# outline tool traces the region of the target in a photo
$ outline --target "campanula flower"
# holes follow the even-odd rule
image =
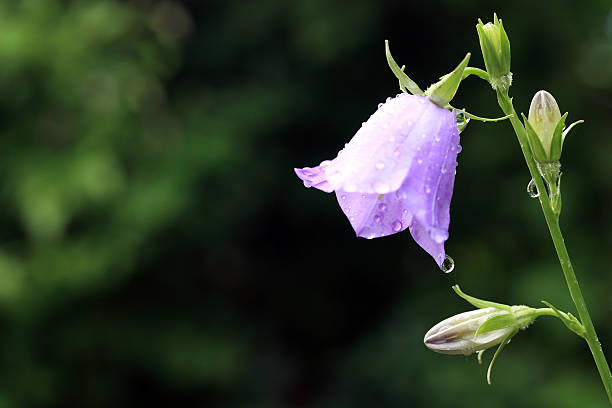
[[[431,255],[440,267],[445,258],[444,243],[447,239],[450,219],[450,205],[455,177],[456,159],[460,150],[458,129],[454,114],[448,110],[440,107],[424,96],[403,93],[393,98],[388,98],[358,131],[333,160],[323,161],[319,166],[294,169],[306,187],[313,187],[329,193],[335,192],[340,205],[358,236],[368,238],[377,238],[400,232],[408,228],[416,242]]]

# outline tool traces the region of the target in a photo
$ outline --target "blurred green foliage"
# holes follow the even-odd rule
[[[441,275],[407,233],[374,241],[357,240],[331,196],[304,189],[290,169],[331,158],[382,100],[399,90],[385,63],[382,40],[389,39],[396,58],[424,88],[471,50],[472,64],[482,66],[474,25],[478,17],[486,21],[495,10],[503,19],[512,44],[515,106],[526,113],[532,94],[543,87],[552,93],[571,120],[586,119],[565,145],[562,224],[605,350],[612,348],[612,283],[606,249],[612,246],[612,146],[610,118],[612,82],[612,9],[608,0],[573,2],[444,0],[422,3],[357,0],[284,2],[280,0],[208,1],[0,0],[0,405],[10,407],[182,405],[191,406],[450,407],[606,406],[605,396],[586,346],[556,321],[543,319],[515,338],[496,363],[491,388],[475,358],[439,356],[424,348],[421,337],[436,321],[470,308],[449,290],[455,282],[472,295],[508,303],[537,305],[542,298],[573,312],[538,206],[526,196],[528,175],[508,123],[470,124],[464,133],[452,209],[451,236],[447,248],[458,266],[451,275]],[[454,102],[479,115],[498,116],[491,88],[479,80],[465,80]]]

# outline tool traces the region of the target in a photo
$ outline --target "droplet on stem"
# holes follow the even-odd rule
[[[537,187],[535,180],[532,178],[528,184],[527,187],[527,191],[530,197],[533,198],[537,198],[539,195],[540,194]]]

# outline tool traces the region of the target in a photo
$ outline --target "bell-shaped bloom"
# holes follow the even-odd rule
[[[459,144],[459,134],[454,113],[439,107],[425,97],[403,93],[393,98],[388,98],[360,129],[335,159],[322,162],[318,167],[294,169],[306,187],[313,187],[326,192],[335,192],[340,205],[358,236],[368,238],[377,238],[397,233],[408,228],[416,242],[431,255],[440,267],[445,258],[444,243],[447,239],[450,219],[450,205],[455,177],[456,159],[461,148]]]

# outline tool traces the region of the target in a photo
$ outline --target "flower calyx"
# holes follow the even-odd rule
[[[536,93],[533,98],[530,107],[528,117],[522,115],[530,146],[535,160],[539,163],[554,163],[559,161],[561,157],[563,145],[566,137],[569,132],[574,126],[584,122],[580,120],[573,123],[566,129],[565,122],[568,113],[561,115],[558,105],[554,97],[548,91],[542,90]]]

